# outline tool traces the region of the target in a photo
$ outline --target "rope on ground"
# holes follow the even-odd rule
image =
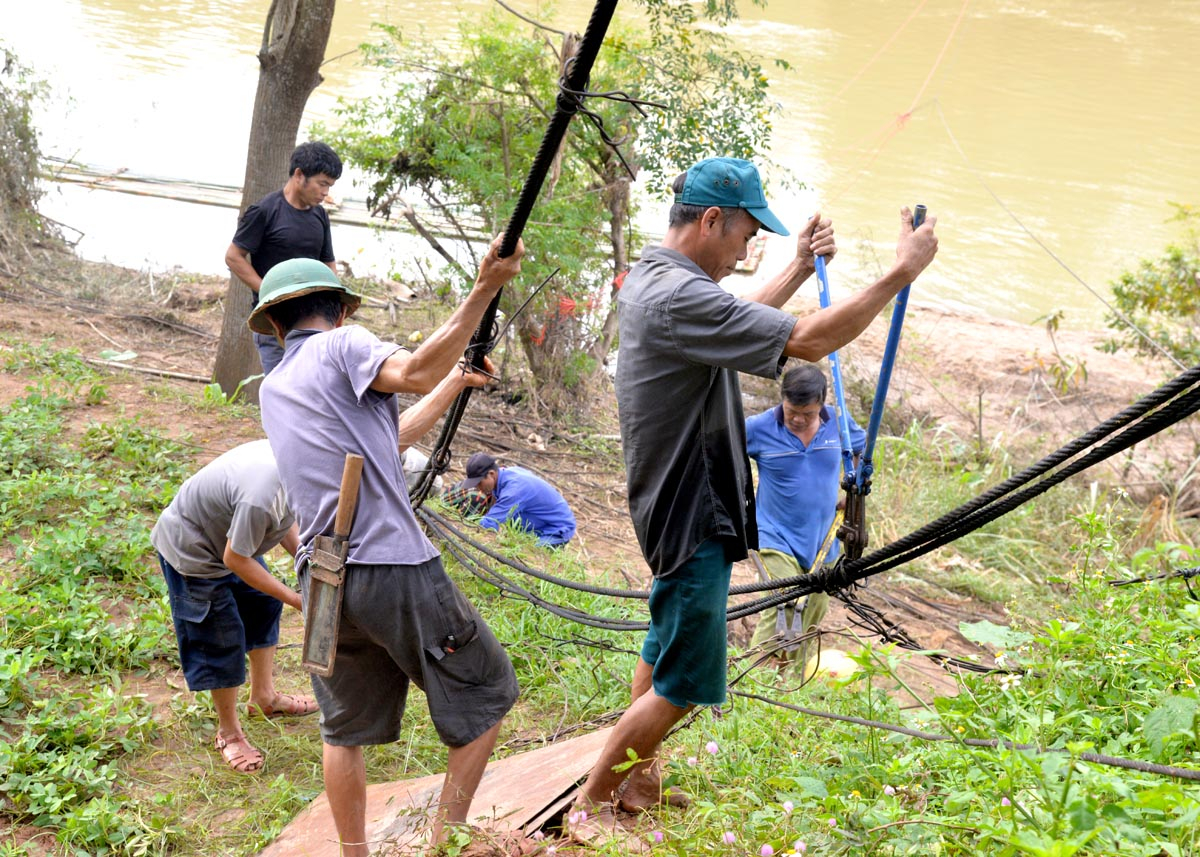
[[[448,528],[439,522],[428,509],[417,509],[417,514],[464,568],[480,579],[512,597],[520,598],[557,616],[586,626],[615,631],[647,631],[649,623],[594,615],[550,601],[523,587],[470,553]],[[480,551],[499,560],[502,564],[511,565],[511,561],[500,558],[495,554],[479,546]]]
[[[1050,748],[998,739],[982,739],[962,738],[922,731],[874,720],[816,710],[747,692],[729,689],[730,694],[786,709],[809,716],[887,731],[932,742],[951,742],[975,748],[1002,748],[1017,751],[1029,751],[1039,754],[1069,754],[1066,748]],[[1200,782],[1200,770],[1160,764],[1087,752],[1078,753],[1077,758],[1083,761],[1145,773]]]
[[[468,554],[467,548],[484,555],[498,563],[550,584],[589,594],[619,598],[648,599],[649,591],[619,589],[592,585],[562,578],[534,568],[503,555],[467,535],[446,517],[427,507],[416,509],[417,515],[469,572],[510,596],[520,598],[563,618],[595,628],[620,631],[640,631],[648,629],[648,624],[614,619],[561,606],[540,597]],[[841,591],[835,595],[845,603],[852,616],[854,625],[904,649],[924,655],[948,670],[963,670],[986,673],[1012,672],[929,650],[914,639],[902,628],[877,609],[861,602],[848,591]],[[756,606],[762,601],[771,600],[773,607],[782,602],[779,596],[772,596],[768,599],[727,606],[727,623],[768,608]],[[592,640],[588,645],[600,646]]]
[[[648,600],[650,592],[645,590],[627,590],[582,583],[553,575],[533,568],[517,560],[502,555],[470,537],[450,522],[446,517],[431,509],[424,507],[418,510],[418,516],[429,522],[436,522],[439,528],[452,534],[457,540],[490,557],[500,563],[543,581],[565,588],[602,596]]]

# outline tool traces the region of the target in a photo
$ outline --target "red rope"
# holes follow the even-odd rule
[[[925,92],[939,68],[961,24],[971,0],[964,0],[959,13],[924,81],[913,100],[909,109],[890,120],[880,129],[861,139],[865,139],[882,134],[883,138],[868,155],[866,161],[855,170],[850,180],[830,197],[830,203],[834,202],[854,186],[863,173],[872,165],[892,138],[906,127],[909,120],[917,109]],[[877,56],[893,41],[923,6],[923,2],[901,26],[884,47],[877,52]],[[874,56],[867,66],[875,60]]]

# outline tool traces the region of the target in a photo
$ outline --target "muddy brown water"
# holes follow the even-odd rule
[[[1022,322],[1064,308],[1068,324],[1097,324],[1102,305],[1008,215],[1006,207],[1088,284],[1099,291],[1137,256],[1156,251],[1177,235],[1168,201],[1200,203],[1200,159],[1195,158],[1200,112],[1193,53],[1200,36],[1200,4],[1177,0],[1130,7],[1114,0],[989,0],[849,0],[837,3],[772,0],[764,10],[742,0],[743,17],[725,30],[738,48],[791,61],[791,73],[769,68],[780,107],[772,157],[808,182],[808,190],[775,193],[785,221],[798,224],[818,206],[835,217],[844,250],[832,270],[835,300],[890,258],[898,206],[922,201],[941,218],[942,254],[912,298]],[[40,109],[46,151],[113,169],[237,185],[241,181],[266,0],[41,0],[6,19],[4,39],[47,78],[56,95]],[[67,188],[47,199],[49,213],[83,232],[82,253],[134,266],[219,272],[235,218],[232,210]],[[328,117],[337,97],[369,94],[379,82],[355,63],[354,46],[371,39],[374,23],[398,24],[415,39],[434,40],[454,50],[459,21],[497,7],[491,0],[358,0],[338,3],[323,84],[311,98],[308,120]],[[335,236],[339,257],[385,271],[391,259],[426,251],[406,239],[343,226]],[[552,15],[524,0],[515,8],[581,31],[591,8],[590,0],[562,0]],[[789,241],[775,239],[768,246],[765,270],[774,270],[789,253]],[[629,0],[618,6],[617,25],[632,24],[636,9]],[[663,209],[651,204],[644,217],[648,229],[660,228]],[[337,191],[352,198],[364,193],[343,183]]]

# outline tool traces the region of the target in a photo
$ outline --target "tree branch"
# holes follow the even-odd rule
[[[420,220],[411,204],[397,191],[387,198],[386,202],[377,206],[373,213],[377,214],[385,208],[389,208],[395,203],[399,203],[402,207],[400,213],[427,243],[437,253],[468,282],[474,279],[446,249]]]
[[[548,26],[528,17],[514,9],[501,0],[494,0],[498,5],[521,20],[543,30],[563,36],[569,35],[566,31],[556,29]]]

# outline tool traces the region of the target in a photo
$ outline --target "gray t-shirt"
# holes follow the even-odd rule
[[[346,453],[359,453],[365,460],[349,542],[348,563],[368,565],[411,565],[426,562],[439,554],[418,526],[410,505],[398,447],[398,404],[396,396],[369,389],[385,360],[401,347],[385,343],[360,326],[350,325],[328,331],[294,330],[285,339],[285,357],[263,381],[260,394],[263,423],[279,466],[280,477],[299,524],[302,549],[298,560],[305,556],[315,535],[332,535]]]
[[[618,297],[620,333],[616,385],[631,516],[644,555],[655,577],[668,575],[688,560],[703,541],[716,537],[726,542],[726,555],[730,562],[747,557],[747,549],[757,547],[753,489],[745,443],[744,417],[737,371],[776,379],[785,358],[783,351],[796,320],[792,315],[766,305],[739,299],[720,287],[692,261],[675,251],[651,244],[627,276]]]
[[[152,545],[180,575],[202,578],[219,578],[231,573],[223,561],[226,543],[241,556],[254,557],[262,555],[280,543],[295,520],[287,508],[274,457],[267,439],[244,444],[227,451],[184,482],[173,500],[159,518],[150,535]]]

